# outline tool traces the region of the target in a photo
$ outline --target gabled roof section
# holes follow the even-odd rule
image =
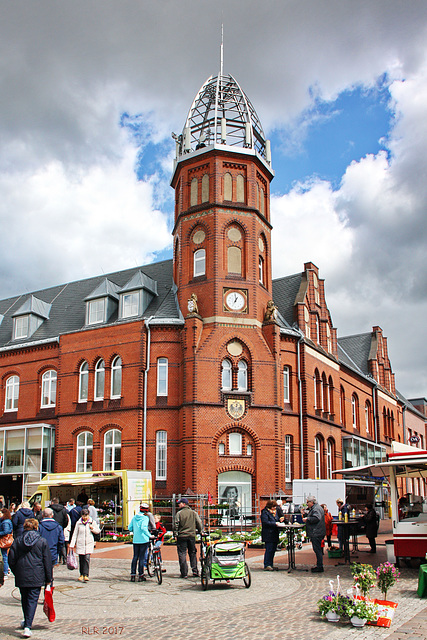
[[[370,374],[368,362],[370,358],[371,351],[372,333],[364,333],[345,337],[338,338],[339,354],[340,361],[354,369],[355,365],[359,372],[361,372],[365,375]]]
[[[86,295],[85,301],[88,301],[100,298],[106,297],[110,297],[118,301],[118,294],[119,286],[114,283],[107,278],[104,278],[102,282],[87,296]]]
[[[130,279],[119,291],[120,294],[131,291],[139,289],[144,289],[153,294],[153,295],[157,295],[157,282],[148,276],[139,269]]]
[[[115,284],[120,291],[127,290],[128,283],[141,284],[146,288],[157,293],[150,302],[143,315],[120,321],[115,313],[103,326],[109,326],[123,322],[141,321],[144,317],[152,317],[166,322],[170,320],[175,322],[183,320],[177,304],[172,273],[172,259],[67,283],[33,292],[31,295],[50,306],[49,316],[30,337],[12,341],[13,315],[27,302],[25,294],[0,301],[0,315],[5,316],[0,326],[0,350],[12,349],[41,341],[55,341],[63,334],[95,328],[99,329],[99,324],[89,328],[86,323],[86,307],[85,300],[96,291],[107,290],[105,280]]]
[[[293,275],[273,280],[273,299],[281,315],[287,323],[291,326],[295,323],[294,307],[301,285],[303,278],[303,273],[298,273]]]
[[[48,320],[51,307],[51,304],[47,303],[31,294],[30,297],[13,313],[13,317],[15,317],[30,314],[32,314]]]

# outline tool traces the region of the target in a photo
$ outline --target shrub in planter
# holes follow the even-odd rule
[[[371,588],[375,585],[376,577],[376,573],[372,566],[373,565],[365,564],[353,563],[351,566],[351,572],[354,580],[354,584],[359,587],[360,590],[365,597],[367,597]]]
[[[400,574],[395,565],[388,562],[386,562],[379,565],[376,571],[377,579],[377,583],[378,587],[384,596],[384,600],[387,600],[387,593],[390,588],[395,584]]]

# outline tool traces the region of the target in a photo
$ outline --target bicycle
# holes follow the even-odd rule
[[[162,562],[160,550],[160,546],[156,546],[157,539],[156,535],[150,537],[149,548],[147,558],[147,573],[149,577],[156,576],[158,584],[162,584],[162,577],[163,571],[162,566]]]

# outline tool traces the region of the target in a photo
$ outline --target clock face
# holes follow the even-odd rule
[[[240,311],[244,309],[246,305],[246,300],[243,294],[237,291],[231,291],[226,294],[225,301],[228,308],[234,311]]]

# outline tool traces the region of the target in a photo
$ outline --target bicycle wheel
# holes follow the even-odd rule
[[[154,554],[153,559],[153,566],[156,577],[159,585],[162,584],[162,568],[160,560],[159,554],[158,552]]]
[[[152,550],[153,549],[149,548],[147,558],[147,564],[146,569],[147,567],[147,573],[149,577],[153,577],[154,573],[153,564]]]
[[[201,569],[201,579],[202,589],[207,591],[208,587],[210,578],[210,568],[208,564],[207,564],[205,560],[202,564]]]
[[[244,584],[246,588],[249,588],[251,585],[251,572],[246,562],[245,565],[245,576],[243,579]]]

